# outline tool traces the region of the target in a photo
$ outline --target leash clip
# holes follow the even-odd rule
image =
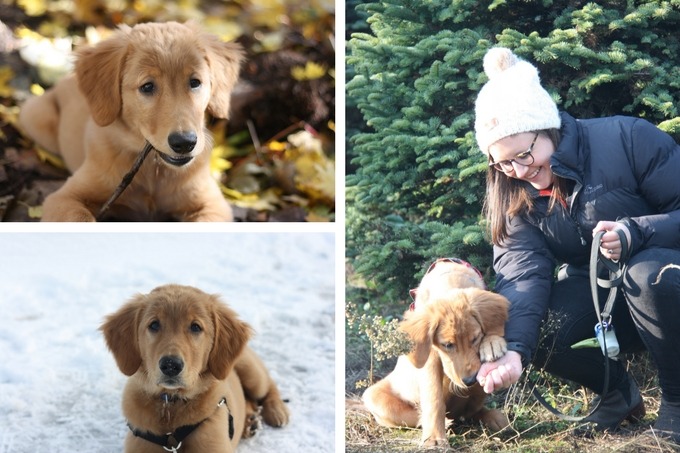
[[[181,447],[182,446],[182,442],[180,441],[177,446],[171,447],[169,447],[163,446],[163,449],[169,452],[173,453],[177,453]],[[171,434],[170,432],[169,434]]]

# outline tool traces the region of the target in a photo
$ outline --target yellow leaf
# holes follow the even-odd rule
[[[233,165],[227,158],[233,154],[231,147],[224,145],[218,145],[214,146],[211,154],[210,165],[211,174],[217,179],[227,170],[231,168]]]
[[[37,84],[32,84],[30,87],[30,91],[33,95],[38,96],[44,94],[45,90],[43,87]]]
[[[293,67],[291,71],[291,74],[294,79],[299,81],[312,80],[318,79],[324,76],[327,72],[325,67],[316,63],[310,61],[306,63],[304,68],[299,66]]]
[[[275,152],[281,152],[286,150],[288,144],[276,141],[272,141],[272,142],[267,143],[267,146],[270,151]]]
[[[270,28],[271,29],[278,29],[285,20],[286,10],[286,5],[284,0],[252,0],[250,6],[251,20],[253,24]]]
[[[47,10],[47,0],[18,0],[18,5],[23,8],[27,15],[32,16],[39,16],[44,14]]]
[[[252,209],[260,211],[274,211],[279,203],[280,205],[280,197],[275,188],[271,188],[259,194],[244,194],[236,190],[221,185],[222,192],[230,201],[230,202],[239,207]]]
[[[10,124],[16,128],[18,128],[18,120],[20,109],[18,106],[5,106],[0,103],[0,119],[5,123]]]
[[[224,18],[215,16],[208,16],[204,22],[205,30],[219,36],[223,41],[227,42],[232,41],[244,34],[244,29],[242,25],[235,21],[224,20]]]
[[[14,74],[9,66],[2,66],[0,69],[0,97],[10,97],[14,90],[8,83],[14,78]]]
[[[37,219],[41,218],[43,213],[42,206],[29,206],[27,210],[27,211],[29,218]]]
[[[335,196],[335,166],[334,162],[322,155],[314,154],[307,154],[296,160],[295,165],[297,172],[295,176],[295,181],[297,188],[308,195],[312,199],[334,204]]]
[[[36,152],[38,156],[41,161],[46,162],[57,168],[67,170],[67,168],[61,156],[45,150],[39,147],[36,147]]]

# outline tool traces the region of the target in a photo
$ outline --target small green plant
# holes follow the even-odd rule
[[[411,343],[408,337],[398,329],[399,325],[399,320],[395,318],[388,320],[380,316],[372,316],[365,313],[361,314],[354,303],[348,302],[346,306],[346,320],[348,329],[356,334],[363,335],[368,341],[370,348],[370,364],[367,379],[363,379],[356,381],[355,386],[358,389],[371,385],[374,381],[374,372],[375,368],[374,361],[383,361],[390,358],[396,357],[407,352],[411,349]]]

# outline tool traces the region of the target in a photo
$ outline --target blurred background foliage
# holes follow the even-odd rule
[[[486,159],[476,146],[473,130],[475,97],[487,79],[482,67],[483,56],[490,47],[505,46],[538,67],[542,83],[561,109],[578,118],[629,115],[647,119],[680,141],[680,0],[646,1],[622,0],[581,1],[577,0],[435,0],[424,2],[415,0],[357,1],[346,1],[347,35],[347,136],[346,217],[347,299],[355,311],[349,319],[369,319],[347,326],[348,376],[353,363],[349,356],[358,353],[356,367],[365,366],[368,337],[355,326],[382,323],[387,327],[409,307],[408,289],[416,286],[428,265],[437,257],[459,257],[478,267],[493,287],[492,252],[481,213],[485,189]]]
[[[213,174],[220,183],[226,198],[234,205],[237,220],[262,221],[333,221],[335,213],[335,45],[335,16],[333,0],[143,0],[0,0],[0,219],[27,221],[39,219],[41,199],[61,184],[67,175],[56,158],[39,149],[21,133],[16,124],[19,106],[27,97],[41,94],[72,68],[72,50],[81,45],[92,45],[105,38],[119,25],[155,21],[194,21],[226,41],[236,40],[244,46],[248,56],[232,99],[233,108],[230,121],[212,120],[208,124],[215,137],[212,162]]]

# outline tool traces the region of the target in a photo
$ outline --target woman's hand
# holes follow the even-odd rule
[[[477,375],[477,380],[487,394],[490,394],[497,390],[509,387],[518,380],[522,372],[521,355],[515,351],[509,351],[497,361],[483,363]]]
[[[600,242],[600,253],[604,256],[615,261],[626,255],[627,251],[622,250],[622,245],[620,241],[618,233],[614,230],[619,230],[623,231],[630,247],[631,236],[630,232],[624,224],[612,221],[599,221],[593,231],[593,236],[601,231],[605,231]]]

